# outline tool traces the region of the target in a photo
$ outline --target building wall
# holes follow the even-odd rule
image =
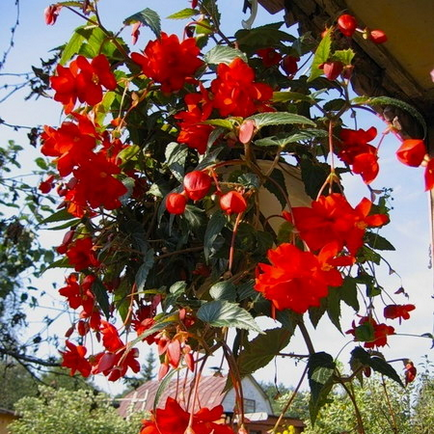
[[[9,431],[7,427],[10,423],[16,419],[16,416],[15,416],[11,414],[4,413],[0,413],[0,434],[9,434]]]
[[[242,380],[243,396],[246,399],[255,401],[255,413],[264,412],[268,415],[273,414],[273,412],[270,404],[258,387],[249,377],[246,377]],[[222,403],[225,412],[233,412],[235,407],[235,392],[233,387],[226,395]]]

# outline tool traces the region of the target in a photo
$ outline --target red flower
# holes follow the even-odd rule
[[[289,55],[285,55],[282,61],[282,68],[287,75],[289,76],[293,76],[298,70],[298,65],[297,63],[300,59],[296,57]]]
[[[56,21],[62,7],[62,6],[58,4],[53,4],[55,5],[51,5],[46,8],[45,7],[44,13],[45,23],[48,25],[54,25]]]
[[[344,68],[344,64],[342,62],[338,61],[329,61],[331,62],[326,62],[320,65],[318,68],[323,69],[325,77],[328,79],[332,81],[337,79],[342,72]]]
[[[57,75],[49,78],[52,87],[56,92],[53,99],[64,104],[66,115],[71,112],[78,98],[81,102],[85,102],[90,105],[95,105],[102,101],[102,86],[109,90],[114,90],[117,85],[116,79],[110,69],[110,65],[106,57],[101,54],[92,59],[91,63],[83,56],[78,56],[77,59],[70,63],[69,68],[58,65],[56,70]]]
[[[355,336],[355,341],[364,341],[364,347],[367,348],[381,347],[387,345],[387,336],[395,334],[395,330],[394,328],[383,323],[379,325],[372,317],[364,316],[359,320],[359,326],[356,327],[353,320],[353,329],[347,331],[346,333]]]
[[[346,36],[351,37],[354,33],[356,30],[357,26],[357,22],[355,18],[351,15],[347,14],[342,14],[338,19],[337,23],[338,27],[342,34]]]
[[[377,227],[386,224],[389,220],[387,215],[379,214],[369,215],[372,206],[372,202],[365,198],[354,208],[351,206],[343,195],[338,193],[334,193],[328,196],[322,196],[317,200],[312,202],[311,207],[294,207],[292,210],[294,223],[302,238],[313,251],[318,251],[327,244],[334,241],[338,243],[339,250],[346,246],[351,254],[355,255],[359,249],[363,244],[363,238],[368,227]],[[288,218],[287,213],[283,217]]]
[[[402,319],[406,320],[410,318],[410,316],[409,312],[413,311],[415,308],[415,306],[411,304],[408,304],[404,305],[389,305],[384,308],[384,316],[385,318],[394,319],[399,318],[399,319],[400,324]]]
[[[143,425],[140,434],[184,434],[189,426],[190,414],[181,407],[177,401],[168,396],[164,410],[157,407],[157,411],[152,411],[152,420],[143,420]],[[191,429],[196,434],[233,434],[233,430],[228,426],[214,422],[222,419],[223,411],[223,406],[219,405],[211,409],[203,408],[194,414]]]
[[[97,267],[101,264],[96,257],[93,247],[92,239],[88,237],[77,239],[74,243],[70,245],[66,253],[70,264],[74,266],[76,271],[80,271],[85,269],[89,267]]]
[[[187,197],[195,201],[200,200],[206,196],[211,186],[212,182],[212,178],[208,175],[202,171],[196,171],[189,172],[184,178],[183,183]]]
[[[82,303],[81,291],[80,286],[78,282],[78,276],[76,273],[72,273],[65,280],[66,282],[66,286],[59,289],[59,294],[67,298],[69,305],[72,309],[77,309]]]
[[[405,362],[405,384],[407,387],[408,383],[409,383],[414,381],[416,377],[417,371],[417,370],[412,361],[408,360]]]
[[[139,352],[137,348],[125,349],[116,353],[109,352],[101,353],[96,356],[94,368],[92,372],[93,374],[102,373],[107,376],[109,381],[116,381],[127,373],[128,369],[131,368],[134,373],[140,372],[140,364],[138,360]]]
[[[247,204],[245,199],[242,194],[236,191],[230,191],[220,197],[220,206],[223,211],[227,214],[238,214],[243,212],[247,209]]]
[[[426,191],[431,190],[434,186],[434,158],[431,158],[426,165],[424,177],[425,177],[425,189]]]
[[[342,278],[339,272],[331,265],[331,261],[338,252],[336,246],[326,246],[318,257],[310,252],[303,252],[293,245],[285,242],[275,249],[270,249],[267,256],[272,265],[260,263],[258,267],[260,273],[256,280],[255,289],[263,294],[265,298],[269,299],[277,309],[282,310],[288,308],[298,313],[305,313],[309,307],[320,305],[320,300],[328,295],[329,286],[341,286]]]
[[[404,141],[396,153],[398,160],[402,163],[412,167],[416,167],[420,166],[426,154],[426,148],[425,144],[423,140],[417,139],[409,139]]]
[[[124,347],[125,345],[121,339],[120,340],[119,334],[115,326],[111,324],[104,320],[101,322],[101,326],[100,331],[103,337],[102,341],[103,345],[107,350],[111,352],[115,352],[120,349]]]
[[[85,357],[87,350],[84,346],[79,345],[77,346],[66,340],[67,351],[60,352],[63,358],[62,362],[62,366],[66,367],[71,369],[70,374],[74,375],[76,371],[79,371],[83,377],[88,377],[91,372],[91,366],[89,362]]]
[[[257,112],[271,110],[267,103],[271,100],[273,93],[272,88],[265,84],[254,82],[255,77],[254,70],[241,59],[236,57],[229,65],[224,64],[220,64],[217,69],[217,78],[211,83],[211,89],[214,94],[214,106],[219,110],[221,117],[234,116],[247,117]]]
[[[183,214],[185,210],[187,201],[187,197],[183,194],[175,193],[170,193],[166,198],[166,208],[169,213],[177,215]]]
[[[213,107],[208,92],[201,86],[201,93],[188,94],[184,99],[188,109],[187,111],[183,111],[174,116],[175,118],[180,120],[179,125],[181,130],[178,136],[178,142],[187,144],[188,147],[195,149],[201,154],[205,153],[210,133],[213,129],[213,126],[201,123],[209,118]]]
[[[51,191],[51,190],[54,186],[54,175],[50,175],[46,180],[41,182],[38,188],[39,188],[40,191],[45,194]]]
[[[269,67],[279,64],[280,60],[282,59],[282,55],[275,50],[276,49],[269,47],[271,48],[265,48],[257,50],[256,53],[261,57],[263,65],[268,68]]]
[[[353,166],[354,173],[360,174],[367,185],[375,179],[379,171],[377,149],[368,143],[376,137],[378,131],[373,127],[372,127],[366,131],[362,129],[357,130],[343,129],[341,131],[341,140],[342,142],[338,150],[338,155],[341,160],[348,164]]]
[[[155,40],[148,43],[144,51],[144,55],[137,53],[132,53],[131,57],[133,61],[141,65],[143,73],[148,77],[161,84],[162,91],[168,93],[179,90],[184,86],[187,78],[193,76],[197,70],[204,64],[198,57],[200,51],[194,38],[188,38],[180,43],[177,35],[168,35],[162,31],[160,39]]]
[[[384,31],[380,30],[373,30],[369,32],[369,39],[376,44],[381,44],[387,41],[389,39],[388,38]]]

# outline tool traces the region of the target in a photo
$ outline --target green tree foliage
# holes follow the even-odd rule
[[[108,397],[100,393],[94,393],[87,390],[70,391],[63,389],[55,390],[48,387],[40,387],[38,397],[27,397],[20,400],[16,405],[16,409],[21,417],[10,425],[11,434],[108,434],[137,434],[140,424],[140,415],[133,419],[126,421],[120,417],[112,406]]]

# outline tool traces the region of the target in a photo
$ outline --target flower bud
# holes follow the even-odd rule
[[[243,212],[246,210],[247,206],[246,200],[244,198],[239,192],[235,191],[231,191],[221,196],[220,201],[220,206],[223,211],[227,214],[234,214],[234,213],[238,214]]]
[[[191,199],[195,201],[199,200],[205,197],[211,187],[212,179],[209,175],[201,171],[192,171],[185,176],[183,182],[185,190],[186,195]]]
[[[187,199],[184,194],[176,193],[170,193],[166,198],[166,208],[169,213],[177,215],[185,213],[184,212],[186,207]]]
[[[320,65],[319,68],[324,70],[324,75],[325,73],[326,78],[332,81],[336,79],[341,73],[343,71],[344,65],[342,62],[338,61],[333,61],[331,62],[326,62]]]
[[[351,37],[354,33],[356,31],[357,25],[356,19],[351,15],[347,14],[342,14],[338,19],[337,23],[338,27],[342,34],[346,36]]]
[[[250,142],[253,136],[255,128],[256,125],[254,120],[245,120],[241,125],[239,129],[239,141],[244,144],[246,144]]]
[[[384,31],[380,30],[373,30],[371,31],[370,32],[368,38],[373,42],[376,44],[381,44],[387,41],[389,39],[388,38]]]
[[[281,64],[282,68],[287,75],[290,76],[294,75],[298,70],[298,66],[297,63],[300,59],[296,57],[290,55],[286,55],[283,59]]]

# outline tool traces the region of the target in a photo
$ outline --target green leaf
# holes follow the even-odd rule
[[[222,45],[218,45],[210,50],[204,57],[205,62],[210,65],[217,65],[222,63],[229,64],[235,59],[240,58],[245,62],[247,62],[247,58],[245,54],[241,51],[237,49]]]
[[[93,284],[92,286],[92,290],[95,295],[97,301],[107,319],[109,318],[110,314],[110,305],[107,290],[103,283],[98,279],[96,279]]]
[[[351,49],[348,49],[344,50],[338,50],[334,52],[332,56],[332,60],[341,62],[345,65],[351,65],[351,63],[355,55],[355,52]]]
[[[186,19],[199,14],[201,12],[197,10],[190,8],[186,8],[179,11],[168,16],[167,19],[176,19],[174,20],[181,19]]]
[[[48,169],[48,165],[44,158],[39,157],[35,159],[35,164],[36,162],[37,166],[43,170],[47,171]]]
[[[139,22],[148,27],[153,31],[155,35],[159,38],[161,33],[161,21],[159,15],[153,10],[149,8],[146,8],[141,11],[125,19],[123,23],[126,25],[129,25],[136,22]]]
[[[324,130],[312,129],[306,129],[294,134],[281,137],[272,136],[257,140],[254,143],[255,145],[263,147],[270,146],[278,146],[283,147],[290,143],[294,143],[311,140],[315,138],[322,138],[327,137],[328,133]]]
[[[250,30],[243,29],[236,32],[235,36],[238,44],[242,49],[252,53],[261,48],[265,48],[279,46],[281,45],[283,41],[293,42],[295,40],[294,36],[278,29],[283,25],[283,22],[278,22],[250,29]]]
[[[370,232],[366,232],[365,236],[365,240],[370,247],[377,250],[383,250],[392,251],[396,250],[395,248],[388,240],[381,236],[377,234]]]
[[[289,125],[296,124],[309,125],[315,127],[315,123],[311,120],[303,116],[287,112],[269,112],[265,113],[261,113],[253,115],[245,120],[253,120],[255,123],[257,129],[260,129],[265,126],[276,125]]]
[[[340,304],[341,300],[340,298],[340,294],[335,288],[331,288],[328,295],[326,300],[327,302],[327,313],[331,321],[340,332],[342,332],[340,321],[341,315],[341,309]]]
[[[221,300],[217,300],[203,304],[199,309],[197,313],[197,317],[204,322],[216,327],[233,327],[243,329],[252,330],[257,332],[263,334],[262,330],[256,323],[250,313],[236,304]]]
[[[357,284],[355,279],[349,276],[344,279],[343,285],[339,288],[335,289],[339,292],[340,299],[344,301],[347,305],[351,307],[357,312],[360,310],[360,307],[357,296]]]
[[[167,145],[165,152],[166,163],[172,173],[181,184],[183,181],[185,170],[185,163],[188,153],[188,149],[185,145],[176,143],[177,142],[172,142]]]
[[[315,200],[317,196],[319,191],[327,178],[330,172],[330,166],[325,163],[314,162],[307,158],[302,158],[300,161],[301,174],[305,187],[305,191],[311,198]]]
[[[264,183],[264,187],[278,199],[282,207],[282,210],[287,206],[287,200],[280,188],[276,185],[285,186],[285,179],[282,171],[276,168],[272,172],[268,177],[275,181],[274,183],[269,179]]]
[[[165,377],[160,381],[159,382],[158,388],[155,395],[153,406],[153,410],[155,413],[157,408],[160,400],[164,392],[170,383],[174,374],[178,372],[178,369],[172,369],[171,371],[167,373]]]
[[[49,264],[44,270],[46,270],[56,268],[73,268],[73,267],[69,262],[68,258],[66,257],[63,258]]]
[[[308,376],[311,393],[309,407],[312,423],[314,423],[319,410],[326,402],[327,397],[333,384],[333,374],[335,366],[332,356],[324,352],[318,352],[320,353],[315,353],[310,356],[308,362]]]
[[[315,102],[311,95],[307,95],[300,93],[296,92],[284,91],[277,91],[272,94],[274,95],[273,96],[272,101],[275,102],[290,102],[288,101],[298,102],[302,101],[311,103],[312,104]]]
[[[211,120],[208,120],[203,122],[203,124],[211,125],[213,126],[220,127],[224,128],[228,130],[233,130],[235,126],[234,123],[229,120],[225,119],[215,119]]]
[[[215,284],[210,288],[210,293],[211,297],[215,300],[225,300],[231,302],[236,302],[236,286],[231,282],[227,281],[223,281]]]
[[[293,334],[288,329],[282,328],[274,329],[265,330],[263,335],[258,336],[246,345],[244,349],[240,352],[237,362],[241,377],[252,373],[261,368],[266,366],[288,345]]]
[[[40,222],[39,225],[43,225],[48,223],[52,223],[62,221],[70,220],[75,218],[74,216],[69,213],[66,209],[62,209],[56,212],[57,213],[52,214]]]
[[[136,274],[135,279],[135,283],[137,288],[137,292],[141,292],[144,288],[149,272],[152,268],[154,264],[154,249],[148,249],[145,255],[143,263],[140,267]]]
[[[81,30],[85,27],[81,26],[76,29],[73,34],[71,38],[62,51],[62,54],[58,64],[65,65],[74,55],[78,53],[80,49],[86,38],[77,31]]]
[[[174,304],[183,293],[184,295],[187,284],[185,281],[178,281],[171,285],[169,289],[169,293],[164,300],[163,304],[166,310],[168,306],[169,306]]]
[[[237,291],[239,300],[242,301],[248,298],[253,298],[259,294],[254,288],[255,283],[256,282],[252,279],[238,286]]]
[[[212,216],[208,222],[204,237],[204,252],[205,260],[208,261],[210,255],[212,250],[213,245],[218,235],[220,235],[222,230],[227,223],[227,219],[220,210],[215,212]]]
[[[205,221],[205,215],[203,210],[195,206],[191,205],[187,205],[185,209],[184,213],[181,217],[186,220],[191,227],[193,229],[197,229],[204,225]]]
[[[360,347],[356,347],[351,353],[353,359],[360,361],[364,366],[369,366],[375,371],[387,376],[398,383],[404,387],[404,386],[400,377],[394,368],[382,358],[375,355],[371,356],[367,351]]]
[[[331,35],[333,31],[333,28],[329,28],[326,32],[317,48],[315,52],[314,57],[311,68],[311,72],[309,77],[307,81],[309,82],[322,75],[323,71],[318,67],[329,59],[331,47]]]
[[[423,128],[424,134],[424,139],[427,134],[427,127],[426,122],[423,116],[412,106],[398,99],[390,97],[381,96],[377,97],[370,98],[360,104],[372,106],[381,106],[388,105],[395,106],[407,112],[417,120]]]

